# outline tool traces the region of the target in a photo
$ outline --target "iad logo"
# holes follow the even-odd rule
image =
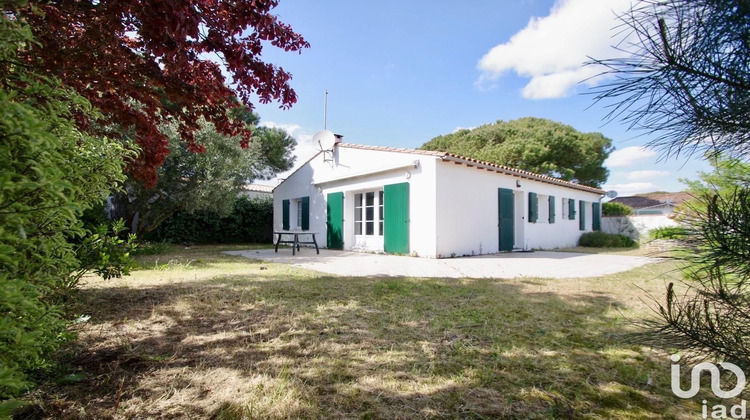
[[[689,390],[684,392],[681,388],[680,377],[680,366],[678,363],[680,359],[679,355],[675,354],[670,357],[673,362],[671,366],[671,387],[674,394],[680,398],[687,399],[694,397],[698,393],[700,386],[700,376],[702,371],[709,371],[711,375],[711,385],[712,391],[717,397],[724,398],[732,398],[737,396],[744,390],[746,383],[746,378],[743,371],[737,366],[731,363],[724,362],[718,363],[721,367],[734,373],[737,378],[737,384],[731,391],[723,391],[720,386],[721,373],[715,364],[706,362],[695,365],[691,372],[691,381]]]
[[[746,385],[746,378],[744,373],[739,367],[734,364],[726,362],[719,363],[719,366],[733,373],[737,379],[735,387],[729,391],[725,391],[720,387],[721,377],[721,373],[719,369],[715,364],[706,362],[697,364],[692,368],[690,388],[686,391],[682,391],[680,380],[680,366],[678,363],[680,359],[679,355],[675,354],[670,357],[673,362],[671,366],[671,388],[673,393],[680,398],[688,399],[696,396],[700,388],[700,376],[703,371],[708,371],[711,376],[711,388],[713,393],[718,397],[724,399],[736,397],[741,394]],[[713,406],[710,414],[712,418],[728,418],[728,414],[733,418],[746,418],[746,401],[744,400],[739,404],[728,409],[725,405],[719,405]],[[709,417],[707,402],[703,399],[703,418]]]

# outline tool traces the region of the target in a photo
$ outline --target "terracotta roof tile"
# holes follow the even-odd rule
[[[426,155],[436,156],[440,157],[445,155],[447,153],[443,152],[425,150],[402,148],[389,147],[383,146],[373,146],[356,144],[348,143],[339,143],[338,146],[348,148],[364,150],[383,151],[396,152]]]
[[[683,191],[684,192],[666,193],[658,193],[638,194],[638,196],[644,197],[659,201],[663,203],[669,202],[672,204],[677,205],[689,200],[692,198],[691,194]]]
[[[638,209],[658,206],[663,204],[663,202],[646,197],[642,196],[626,196],[622,197],[617,197],[610,201],[615,202],[623,204],[635,209]]]
[[[362,150],[387,151],[404,153],[425,155],[439,157],[443,159],[454,159],[462,162],[459,163],[480,165],[514,175],[528,178],[576,189],[599,194],[604,194],[603,190],[579,184],[544,175],[534,173],[493,163],[465,157],[450,153],[437,151],[377,146],[371,146],[347,143],[339,143],[339,147],[358,149]]]
[[[260,192],[267,193],[272,193],[274,188],[276,188],[274,186],[258,184],[246,184],[243,188],[248,191]]]

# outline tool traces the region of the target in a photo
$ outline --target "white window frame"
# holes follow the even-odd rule
[[[537,223],[542,223],[549,224],[549,196],[547,195],[537,194],[538,201],[537,210]]]
[[[376,194],[377,199],[378,219],[378,232],[377,236],[383,236],[384,230],[384,204],[383,206],[384,198],[384,190],[379,190],[377,196]]]
[[[382,215],[383,211],[382,198],[383,194],[383,190],[367,190],[355,193],[354,198],[354,228],[355,236],[364,237],[383,237],[383,219]],[[367,194],[373,193],[373,202],[371,206],[367,205]],[[372,219],[367,219],[367,209],[372,207]],[[372,223],[372,234],[367,234],[367,223]]]
[[[295,199],[296,206],[295,204],[296,218],[296,225],[297,229],[302,229],[302,201],[301,199],[297,199],[296,201]]]

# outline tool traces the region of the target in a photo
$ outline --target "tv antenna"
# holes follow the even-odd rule
[[[328,92],[329,91],[325,90],[324,105],[324,130],[328,129],[327,128],[327,106]]]
[[[611,190],[606,192],[606,196],[611,199],[617,198],[618,194],[615,190]]]
[[[312,140],[318,151],[323,153],[324,157],[324,162],[333,162],[333,150],[336,143],[336,138],[335,134],[327,129],[327,113],[328,91],[325,89],[324,106],[324,129],[315,133]]]

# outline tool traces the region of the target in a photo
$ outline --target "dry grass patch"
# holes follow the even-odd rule
[[[426,417],[526,418],[575,417],[598,418],[687,418],[700,413],[700,406],[672,396],[669,387],[669,360],[662,354],[624,343],[623,336],[630,328],[624,317],[644,316],[644,290],[662,294],[664,277],[673,276],[674,264],[667,262],[601,278],[555,280],[545,279],[492,280],[333,277],[297,268],[218,254],[215,249],[196,250],[141,258],[142,268],[126,279],[106,282],[91,277],[80,293],[80,312],[92,315],[90,321],[79,326],[79,339],[62,356],[80,380],[68,384],[50,383],[31,396],[38,404],[27,411],[42,417],[87,418],[313,418],[328,417],[403,418]]]

